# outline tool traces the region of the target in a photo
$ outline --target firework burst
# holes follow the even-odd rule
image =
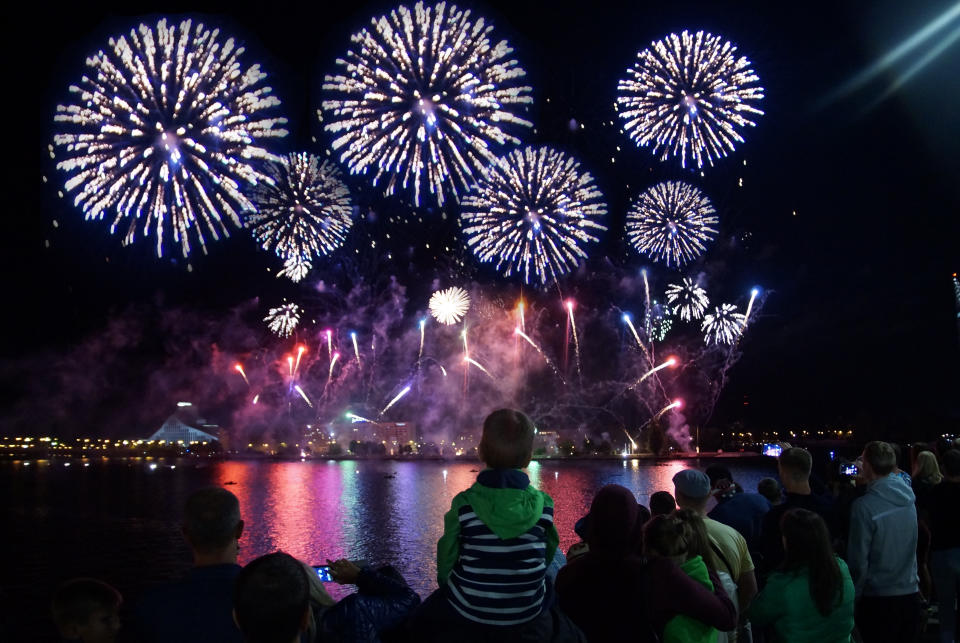
[[[290,279],[295,283],[299,283],[308,274],[312,267],[312,262],[306,260],[299,256],[292,256],[284,262],[284,268],[277,273],[277,277],[286,277]]]
[[[336,62],[342,72],[325,78],[322,89],[327,95],[317,116],[328,119],[325,129],[336,135],[332,145],[353,173],[374,172],[374,185],[384,179],[386,194],[392,194],[400,183],[405,190],[412,182],[415,202],[419,204],[423,182],[442,206],[446,190],[459,199],[458,192],[473,184],[473,174],[495,159],[490,147],[520,141],[508,131],[515,126],[533,126],[516,112],[532,102],[532,88],[518,84],[526,72],[510,57],[512,50],[504,40],[494,44],[489,38],[492,28],[481,18],[471,18],[470,12],[442,2],[431,7],[418,2],[412,11],[406,5],[371,21],[371,25],[352,36],[354,48]]]
[[[702,329],[705,334],[705,343],[723,344],[732,345],[738,338],[742,330],[746,317],[737,311],[736,305],[731,304],[722,304],[716,307],[713,312],[705,315],[702,324]]]
[[[342,244],[353,223],[349,191],[341,179],[339,170],[329,161],[321,162],[316,156],[304,153],[287,155],[280,163],[269,163],[266,169],[269,179],[258,184],[250,195],[258,208],[248,216],[247,224],[255,237],[265,250],[272,250],[284,260],[298,259],[301,264],[319,256],[329,254]]]
[[[259,145],[263,140],[287,135],[280,127],[287,119],[266,116],[279,102],[261,82],[266,76],[257,64],[244,69],[239,60],[244,50],[231,38],[221,43],[218,32],[186,20],[174,26],[161,19],[154,27],[141,24],[138,29],[109,40],[109,47],[86,59],[89,72],[69,88],[74,102],[57,106],[55,121],[62,131],[54,136],[51,155],[61,157],[56,167],[66,173],[65,187],[88,219],[110,218],[111,233],[123,225],[124,244],[134,243],[138,232],[155,235],[157,254],[162,255],[164,238],[171,235],[186,257],[190,253],[192,236],[204,249],[208,235],[214,239],[229,235],[228,223],[240,228],[240,214],[254,207],[240,189],[267,178],[257,169],[257,160],[275,158]]]
[[[441,291],[434,292],[429,301],[430,312],[437,321],[445,325],[450,325],[458,323],[470,308],[470,301],[468,293],[459,287],[452,287]],[[421,331],[423,326],[421,323]]]
[[[301,311],[299,307],[293,303],[289,303],[275,308],[271,308],[264,320],[268,324],[268,328],[279,337],[287,337],[292,333],[299,323]]]
[[[578,162],[566,154],[546,147],[538,148],[527,147],[510,153],[485,170],[476,188],[464,198],[462,206],[462,223],[468,244],[482,262],[493,262],[507,277],[522,272],[526,284],[535,279],[544,285],[575,268],[588,256],[580,245],[599,240],[591,232],[607,230],[598,220],[607,213],[607,207],[590,174],[581,170]]]
[[[678,315],[684,322],[702,318],[709,303],[707,292],[690,278],[684,277],[681,284],[672,284],[667,287],[666,294],[667,302],[672,308],[673,314]]]
[[[680,35],[672,34],[638,53],[638,60],[628,72],[629,77],[619,82],[616,106],[629,136],[641,147],[651,146],[654,154],[659,153],[661,162],[678,155],[684,168],[688,158],[699,168],[733,151],[736,143],[743,143],[741,132],[745,127],[756,125],[752,118],[764,114],[756,105],[765,95],[747,57],[735,57],[736,47],[719,36],[701,31],[695,34],[684,31]]]
[[[708,198],[697,188],[687,183],[670,181],[658,184],[645,191],[631,207],[627,215],[626,227],[629,240],[637,250],[655,260],[664,261],[667,266],[679,267],[696,258],[706,249],[705,244],[714,239],[718,231],[711,226],[718,223],[715,211]]]

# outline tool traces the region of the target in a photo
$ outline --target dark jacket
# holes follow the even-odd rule
[[[784,503],[772,507],[763,518],[761,533],[760,555],[758,565],[764,574],[773,571],[783,562],[784,558],[780,520],[787,511],[796,508],[802,508],[818,514],[825,520],[832,537],[837,537],[837,531],[833,499],[829,496],[812,493],[808,495],[786,493]]]
[[[381,633],[399,626],[420,602],[420,598],[406,583],[400,574],[391,567],[386,567],[379,570],[363,567],[357,580],[358,592],[344,598],[332,607],[315,609],[314,617],[319,634],[318,638],[321,643],[379,643]]]
[[[226,643],[242,643],[242,637],[232,617],[234,582],[242,567],[235,564],[225,564],[198,567],[194,567],[183,580],[162,586],[146,594],[137,604],[134,615],[136,640],[148,643],[177,641],[182,643],[215,641]]]

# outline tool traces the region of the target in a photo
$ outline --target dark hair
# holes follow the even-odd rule
[[[774,478],[764,478],[758,482],[757,489],[758,493],[764,497],[772,503],[778,502],[781,498],[780,484]]]
[[[731,472],[727,467],[720,465],[710,465],[704,471],[710,480],[711,486],[716,486],[717,481],[725,479],[728,480],[732,483],[734,480]]]
[[[672,494],[667,491],[658,491],[650,496],[650,511],[653,516],[664,515],[671,513],[676,509],[676,502]]]
[[[686,560],[700,555],[709,570],[713,571],[716,567],[715,560],[702,516],[698,512],[688,509],[679,509],[670,514],[655,516],[643,527],[643,540],[645,548],[650,549],[663,556],[671,557],[682,556]]]
[[[309,579],[303,566],[299,561],[288,554],[279,551],[256,559],[242,569],[236,579],[233,602],[236,620],[245,640],[250,643],[289,643],[301,629],[304,614],[308,606],[309,594]]]
[[[488,415],[484,422],[480,445],[481,456],[485,464],[495,469],[523,468],[529,463],[533,449],[534,426],[529,417],[520,411],[511,409],[499,409]]]
[[[62,630],[65,626],[86,624],[94,613],[99,610],[113,610],[118,608],[122,601],[122,596],[117,590],[108,584],[92,578],[76,578],[65,582],[56,590],[51,603],[51,615],[56,626]]]
[[[206,487],[193,492],[188,498],[185,506],[183,528],[185,536],[193,548],[202,552],[215,551],[223,548],[234,538],[241,519],[238,499],[233,493],[220,487]]]
[[[897,462],[896,453],[892,446],[888,443],[880,441],[871,441],[865,447],[863,453],[864,460],[868,462],[874,473],[878,476],[883,476],[888,475],[894,471]]]
[[[941,459],[941,467],[944,474],[951,477],[960,476],[960,450],[954,449],[950,449],[944,453]]]
[[[783,451],[778,460],[780,468],[791,474],[791,477],[798,478],[809,478],[812,470],[812,455],[805,449],[797,447],[792,447]]]
[[[814,512],[799,508],[787,511],[780,520],[780,528],[785,542],[785,557],[782,568],[786,571],[799,571],[805,568],[809,575],[809,585],[811,597],[819,612],[824,616],[829,615],[839,604],[842,598],[843,580],[837,560],[832,548],[826,524],[822,518]]]

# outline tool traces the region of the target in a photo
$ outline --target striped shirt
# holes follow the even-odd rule
[[[540,614],[545,593],[547,534],[553,527],[553,506],[544,506],[540,517],[530,529],[514,538],[502,540],[479,519],[471,506],[467,504],[458,508],[460,531],[460,555],[448,579],[448,599],[453,608],[466,619],[479,623],[497,625],[512,625],[528,622]]]

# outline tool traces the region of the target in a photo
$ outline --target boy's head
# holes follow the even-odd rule
[[[671,514],[676,508],[676,502],[672,494],[667,491],[658,491],[650,496],[650,512],[654,516]]]
[[[509,409],[501,409],[493,412],[484,420],[482,436],[478,448],[478,454],[486,465],[495,469],[516,469],[526,467],[531,460],[533,448],[534,426],[530,418],[520,411]]]
[[[780,486],[777,480],[768,477],[760,480],[757,487],[757,490],[759,494],[767,499],[770,503],[775,505],[780,503],[782,499]]]
[[[118,612],[122,597],[118,591],[106,583],[90,578],[78,578],[66,582],[59,587],[54,595],[51,606],[52,617],[62,637],[71,640],[79,640],[85,643],[111,643],[115,640],[120,627]]]
[[[298,639],[301,632],[306,628],[309,617],[308,605],[310,588],[310,580],[303,565],[290,555],[282,552],[275,552],[256,559],[243,568],[237,578],[234,590],[234,618],[245,640],[249,643],[288,643]]]

